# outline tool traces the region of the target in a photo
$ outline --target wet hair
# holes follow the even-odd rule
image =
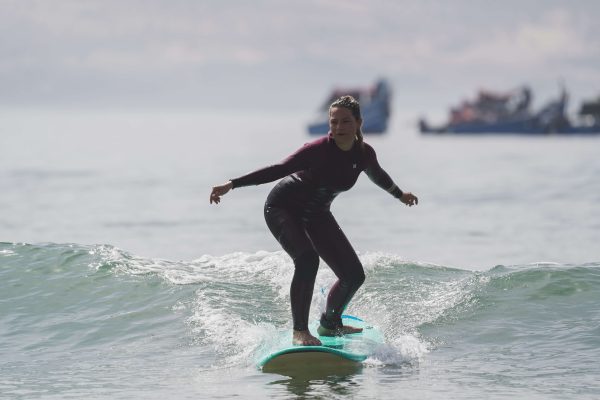
[[[331,104],[329,108],[330,113],[332,108],[338,108],[340,107],[348,109],[352,115],[357,121],[362,120],[359,102],[352,96],[346,95],[338,98]],[[361,148],[363,148],[363,134],[360,126],[359,126],[356,133],[357,141]]]

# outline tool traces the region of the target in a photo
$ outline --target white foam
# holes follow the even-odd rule
[[[204,345],[211,346],[217,354],[219,361],[217,367],[248,365],[253,364],[258,347],[259,348],[276,336],[276,329],[274,325],[263,322],[246,321],[225,307],[219,307],[202,293],[198,291],[194,306],[193,314],[186,320],[192,328],[192,334]]]
[[[371,356],[364,361],[364,365],[377,366],[385,366],[398,365],[417,362],[422,359],[425,354],[429,352],[427,345],[421,341],[415,336],[407,334],[403,334],[392,339],[387,343],[380,345]]]
[[[263,354],[266,347],[271,348],[283,337],[282,331],[291,329],[291,315],[289,309],[289,290],[294,271],[293,262],[284,251],[247,253],[237,252],[219,256],[204,255],[192,261],[180,262],[136,257],[110,246],[96,246],[89,253],[100,257],[97,267],[108,264],[119,273],[138,274],[156,274],[171,283],[181,285],[200,284],[191,303],[175,305],[174,312],[191,305],[192,314],[187,320],[194,338],[213,349],[217,356],[219,367],[255,363],[257,354]],[[382,346],[366,361],[366,365],[394,365],[418,361],[428,352],[428,346],[416,333],[419,325],[433,321],[460,303],[468,300],[481,276],[459,274],[455,276],[451,274],[441,281],[431,281],[411,269],[407,275],[393,273],[394,281],[387,281],[390,269],[419,265],[405,260],[398,256],[382,253],[367,253],[360,256],[369,277],[346,312],[363,317],[370,323],[380,328],[386,338],[386,344]],[[329,267],[321,261],[311,306],[310,321],[317,319],[325,308],[328,290],[337,279]],[[270,290],[263,298],[261,286]],[[397,304],[405,304],[401,310]],[[384,270],[386,275],[378,276]],[[433,265],[423,264],[426,268]]]
[[[358,252],[359,256],[365,270],[369,272],[385,268],[396,268],[400,266],[420,266],[430,268],[448,268],[445,266],[431,262],[410,260],[404,258],[399,255],[383,252],[368,252],[362,253]]]
[[[209,266],[217,271],[221,280],[233,282],[263,283],[274,289],[278,296],[272,300],[288,304],[290,287],[294,272],[294,266],[290,257],[283,251],[270,252],[260,251],[255,253],[234,253],[219,257],[202,256],[203,269]],[[325,308],[327,294],[331,286],[336,280],[335,274],[322,262],[315,283],[315,290],[311,306],[311,318],[317,318]],[[200,259],[193,262],[200,263]]]
[[[408,263],[407,261],[397,255],[380,252],[367,252],[363,254],[360,252],[359,256],[365,270],[370,271],[377,269],[397,266]]]
[[[134,275],[156,274],[162,276],[171,283],[178,284],[190,284],[211,281],[213,278],[203,273],[203,266],[189,263],[179,262],[157,259],[149,259],[137,256],[133,256],[117,248],[111,246],[102,245],[94,247],[87,252],[91,255],[96,255],[100,258],[89,265],[95,269],[108,265],[117,273],[124,273]]]

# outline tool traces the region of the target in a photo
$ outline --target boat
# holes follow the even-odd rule
[[[578,114],[583,121],[585,126],[596,127],[596,128],[600,127],[600,95],[598,98],[594,100],[583,102],[581,106]]]
[[[386,132],[390,115],[391,105],[391,89],[389,84],[384,78],[376,81],[372,87],[364,88],[337,88],[332,91],[327,99],[319,109],[318,115],[313,122],[308,125],[308,132],[311,134],[326,134],[329,130],[329,107],[333,101],[342,96],[346,95],[350,95],[359,101],[361,108],[361,112],[363,121],[362,130],[364,134],[381,134]]]
[[[566,116],[566,107],[568,103],[568,94],[563,85],[559,97],[548,102],[539,110],[535,112],[531,110],[532,91],[529,87],[523,86],[505,93],[480,91],[474,101],[465,101],[461,104],[450,109],[448,122],[441,126],[433,127],[423,118],[419,120],[419,128],[422,133],[429,134],[433,133],[442,134],[448,133],[477,134],[491,133],[496,134],[537,134],[541,135],[554,134],[600,134],[600,116],[593,113],[598,111],[591,106],[580,111],[580,116],[591,113],[597,117],[587,118],[587,122],[575,124]]]

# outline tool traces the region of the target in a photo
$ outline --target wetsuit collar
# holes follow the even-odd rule
[[[335,142],[335,138],[334,140],[333,135],[330,130],[328,133],[328,141],[334,145],[339,150],[343,152],[349,152],[353,151],[356,147],[356,144],[357,140],[355,139],[351,148],[347,150],[344,150],[339,147]]]

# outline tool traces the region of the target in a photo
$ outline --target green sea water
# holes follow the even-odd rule
[[[406,262],[393,254],[361,253],[368,279],[347,311],[368,317],[384,334],[386,345],[364,362],[360,372],[347,376],[332,376],[306,382],[260,372],[256,363],[290,326],[287,287],[293,267],[283,252],[235,253],[219,257],[205,256],[189,262],[142,258],[110,246],[87,246],[71,244],[25,244],[1,243],[0,248],[0,390],[10,398],[158,398],[265,397],[285,398],[296,391],[331,396],[397,398],[393,388],[427,399],[454,393],[453,398],[473,398],[489,394],[506,397],[516,394],[530,398],[577,396],[592,398],[600,394],[598,358],[600,354],[600,313],[597,306],[600,292],[600,264],[576,265],[541,264],[497,267],[481,272]],[[329,269],[320,270],[311,315],[315,318],[324,305],[326,288],[334,279]]]

